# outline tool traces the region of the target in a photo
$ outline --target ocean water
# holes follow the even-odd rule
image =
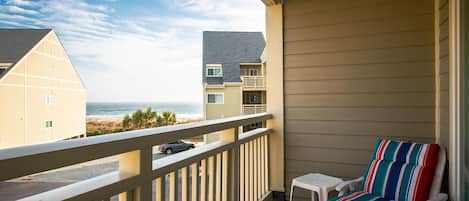
[[[161,113],[167,111],[175,113],[177,117],[203,117],[203,108],[202,104],[198,103],[152,103],[148,102],[128,103],[121,103],[91,102],[87,102],[86,112],[88,117],[122,117],[126,114],[130,114],[139,109],[145,110],[148,107],[152,107],[153,110]]]

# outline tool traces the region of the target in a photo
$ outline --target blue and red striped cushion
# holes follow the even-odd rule
[[[439,146],[436,144],[420,144],[408,142],[402,142],[382,139],[378,139],[371,161],[365,173],[361,191],[385,198],[386,200],[417,201],[423,201],[427,200],[431,187],[435,170],[438,160],[438,152]]]
[[[342,196],[327,200],[330,201],[390,201],[384,198],[370,193],[364,192],[354,192],[352,193],[346,194]]]

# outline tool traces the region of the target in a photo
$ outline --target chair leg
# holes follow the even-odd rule
[[[311,191],[311,193],[312,201],[316,201],[316,195],[315,197],[316,192],[315,191]],[[319,197],[319,194],[318,195]]]
[[[293,201],[293,194],[294,188],[294,184],[291,185],[290,196],[290,200],[288,201]]]
[[[319,201],[327,201],[328,199],[328,193],[325,189],[321,189],[319,193]]]

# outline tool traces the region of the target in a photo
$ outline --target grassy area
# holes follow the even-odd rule
[[[94,136],[112,133],[121,132],[125,131],[122,125],[122,122],[118,120],[110,119],[103,120],[97,119],[93,119],[91,120],[87,120],[86,128],[87,130],[87,136]]]
[[[122,119],[116,118],[88,118],[87,121],[86,126],[87,132],[87,136],[96,136],[106,134],[121,132],[125,131],[134,130],[132,129],[124,129],[122,121]],[[177,123],[175,124],[180,124],[200,121],[203,119],[197,118],[193,118],[191,119],[178,119]],[[203,135],[201,135],[187,140],[198,142],[203,141]]]

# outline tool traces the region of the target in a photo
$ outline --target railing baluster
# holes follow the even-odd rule
[[[270,175],[269,168],[269,149],[269,140],[267,135],[265,135],[264,137],[263,135],[265,142],[264,152],[265,162],[265,167],[264,167],[266,171],[265,172],[265,176],[264,174],[265,180],[265,191],[269,191],[269,173]]]
[[[263,171],[262,169],[263,165],[262,144],[262,137],[258,137],[257,139],[258,143],[258,196],[261,197],[262,197],[264,193],[263,192]]]
[[[164,201],[166,200],[165,196],[166,192],[166,185],[165,175],[162,175],[164,176],[158,178],[155,180],[156,194],[156,201]]]
[[[249,174],[250,176],[249,181],[250,191],[249,198],[250,196],[250,201],[255,201],[254,196],[254,168],[254,155],[253,143],[251,140],[249,143]]]
[[[200,193],[200,201],[206,201],[207,199],[207,159],[205,159],[201,161],[201,176]]]
[[[188,180],[189,176],[188,173],[188,169],[187,167],[183,167],[182,169],[181,167],[181,201],[188,201],[188,184],[189,184]]]
[[[208,160],[208,172],[209,176],[208,187],[208,201],[214,201],[214,193],[215,181],[214,160],[214,156],[210,156]]]
[[[221,171],[221,167],[222,163],[221,154],[219,153],[217,154],[216,155],[216,182],[215,186],[216,186],[215,196],[215,200],[217,201],[221,201],[221,189],[222,191],[221,184],[222,176]]]
[[[260,181],[261,187],[261,191],[260,191],[262,196],[266,193],[265,190],[264,175],[265,171],[264,167],[265,161],[264,152],[264,148],[265,144],[264,143],[264,139],[262,135],[259,139],[260,139],[260,162],[261,164],[259,170],[260,168],[260,175],[261,183]]]
[[[253,188],[254,194],[254,200],[257,201],[258,199],[258,176],[257,172],[258,168],[258,157],[257,140],[255,139],[253,139],[253,147],[254,163],[253,167],[254,177],[254,184]]]
[[[221,193],[222,193],[221,197],[221,201],[228,201],[228,183],[229,183],[231,179],[228,175],[228,166],[229,162],[228,151],[224,151],[222,154],[222,186]]]
[[[197,163],[193,163],[191,166],[191,201],[197,201],[198,196],[198,182],[199,172],[198,165]]]
[[[178,170],[174,170],[176,171],[170,173],[169,175],[170,179],[170,189],[169,200],[172,201],[178,201]]]
[[[249,166],[250,162],[249,155],[249,143],[245,143],[245,163],[245,196],[244,194],[245,198],[246,201],[250,201],[250,177]]]
[[[240,171],[239,190],[239,200],[241,201],[245,201],[245,190],[244,192],[245,186],[245,159],[244,155],[245,153],[244,148],[244,144],[240,144],[240,152],[239,150],[240,156],[240,161],[239,159],[240,164],[239,167]]]

